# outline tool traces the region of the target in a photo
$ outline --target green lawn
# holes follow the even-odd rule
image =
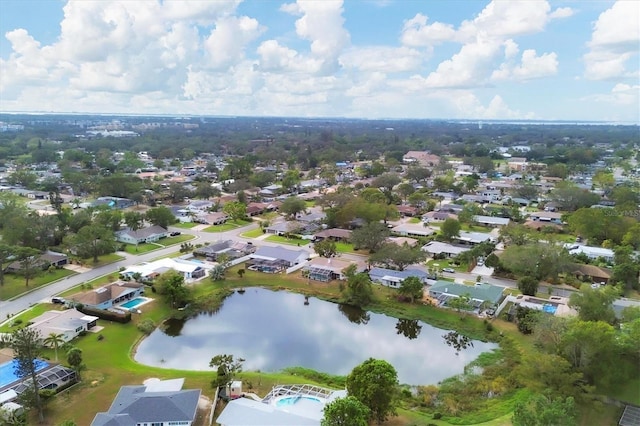
[[[444,268],[454,268],[458,272],[464,273],[468,272],[469,265],[464,263],[459,266],[452,265],[453,259],[431,259],[426,262],[427,266],[434,267],[438,268],[438,272]]]
[[[420,223],[422,222],[421,218],[417,217],[412,217],[409,221],[409,223],[414,224]]]
[[[242,227],[246,226],[252,223],[251,221],[242,220],[238,220],[237,222],[233,221],[229,221],[221,225],[213,225],[208,227],[203,230],[206,232],[224,232]]]
[[[359,253],[354,248],[352,243],[340,242],[336,242],[335,245],[336,245],[336,249],[338,253]]]
[[[474,232],[489,233],[494,228],[478,225],[472,225],[465,223],[461,223],[461,230],[463,231]]]
[[[8,300],[33,289],[44,286],[58,280],[75,274],[75,272],[64,269],[54,269],[52,272],[44,271],[36,277],[31,279],[28,287],[26,287],[24,277],[13,274],[5,274],[4,279],[4,285],[0,286],[0,300]]]
[[[199,225],[198,223],[188,222],[180,222],[172,225],[171,226],[183,229],[190,229],[194,227]]]
[[[240,234],[240,236],[247,238],[256,238],[263,235],[264,233],[262,229],[258,228],[256,228]]]
[[[166,247],[182,243],[191,240],[195,238],[195,236],[190,234],[182,234],[173,237],[169,237],[158,240],[156,243],[162,246]]]
[[[306,208],[310,208],[315,206],[316,205],[316,201],[314,200],[306,200],[305,203]]]
[[[267,241],[297,246],[301,246],[309,244],[310,242],[309,240],[305,240],[297,238],[288,238],[281,236],[276,235],[272,235],[268,237],[267,236],[266,241]]]
[[[156,244],[150,243],[145,243],[136,245],[134,244],[125,244],[124,251],[129,254],[135,255],[139,255],[155,250],[162,248],[162,247]]]
[[[102,255],[98,257],[98,262],[94,263],[92,259],[82,259],[82,265],[86,267],[90,267],[95,268],[117,262],[125,258],[115,253],[108,254]]]

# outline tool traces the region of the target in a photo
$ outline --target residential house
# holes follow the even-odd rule
[[[326,229],[318,232],[314,234],[314,241],[321,241],[325,239],[329,239],[335,241],[349,241],[351,237],[352,232],[351,230],[336,228],[329,228],[331,229]]]
[[[403,162],[413,164],[418,164],[424,167],[433,167],[439,164],[440,160],[440,156],[424,151],[408,151],[403,157]]]
[[[343,271],[347,268],[354,262],[333,258],[315,257],[308,262],[303,269],[303,275],[312,280],[326,282],[333,280],[345,280],[346,278]]]
[[[397,246],[402,246],[406,244],[410,247],[414,247],[418,244],[418,240],[413,238],[405,237],[388,237],[386,241],[389,243],[399,245]]]
[[[192,200],[185,208],[190,211],[198,213],[199,212],[205,212],[210,210],[214,205],[215,204],[211,201],[207,200]]]
[[[502,198],[502,194],[500,190],[492,189],[485,189],[487,190],[478,191],[477,196],[478,194],[481,198],[482,196],[482,201],[486,203],[495,203],[499,202]]]
[[[596,283],[604,284],[608,283],[611,277],[611,270],[593,265],[583,264],[572,264],[571,266],[572,274],[578,279],[582,281],[588,281]]]
[[[205,224],[214,225],[220,225],[225,223],[230,217],[225,213],[221,211],[219,212],[203,213],[197,214],[195,218],[194,217],[194,222]]]
[[[97,309],[108,309],[119,303],[141,296],[144,292],[144,285],[134,281],[117,281],[98,288],[89,290],[72,296],[68,299],[75,303],[80,304]]]
[[[268,266],[280,269],[288,268],[305,262],[309,258],[310,253],[304,250],[293,250],[285,248],[281,246],[262,246],[249,256],[252,260],[254,265],[256,264],[264,266]]]
[[[428,278],[427,272],[417,268],[407,268],[401,271],[375,267],[370,269],[369,276],[372,282],[393,288],[399,288],[404,280],[409,277],[415,277],[419,278],[421,282],[425,283]]]
[[[392,232],[401,236],[410,236],[425,237],[430,235],[434,233],[435,231],[429,227],[425,227],[422,223],[415,224],[409,223],[405,223],[392,227],[391,229]]]
[[[571,255],[577,255],[582,254],[586,255],[590,259],[594,259],[602,258],[609,263],[613,263],[614,259],[614,250],[599,247],[582,245],[574,244],[566,244],[565,246]]]
[[[495,241],[495,237],[494,237],[487,233],[474,232],[464,231],[460,231],[458,236],[453,238],[463,244],[475,245],[490,241],[491,242]]]
[[[458,298],[464,295],[468,295],[474,308],[478,308],[483,302],[487,302],[494,306],[502,299],[503,288],[485,283],[477,283],[474,285],[467,285],[449,282],[450,281],[439,281],[429,288],[429,296],[437,300],[440,305],[446,305],[448,300],[452,298]]]
[[[230,260],[237,259],[255,252],[256,248],[251,242],[236,241],[230,240],[226,240],[224,241],[220,241],[195,249],[193,253],[197,256],[202,256],[211,261],[217,261],[220,255],[225,255]]]
[[[264,232],[268,234],[279,235],[281,236],[286,234],[293,233],[297,233],[305,228],[305,224],[297,221],[285,221],[281,222],[277,222],[269,226],[264,228]]]
[[[268,212],[277,211],[281,203],[277,201],[272,201],[274,202],[266,203],[250,202],[247,206],[247,210],[246,212],[248,216],[254,216],[262,214]]]
[[[535,221],[551,223],[559,225],[562,225],[562,214],[557,212],[549,211],[540,211],[536,212],[529,213],[529,218],[531,221]]]
[[[514,170],[518,172],[526,171],[528,167],[527,159],[522,157],[511,157],[507,163],[508,168],[512,170]]]
[[[422,247],[421,250],[426,252],[435,258],[438,256],[450,257],[454,257],[462,253],[470,250],[469,246],[458,246],[443,242],[437,241],[431,241]]]
[[[154,242],[166,237],[169,235],[169,231],[161,226],[155,225],[134,231],[128,228],[127,229],[116,232],[116,240],[123,243],[130,244],[140,244]]]
[[[417,215],[419,210],[416,207],[404,204],[396,206],[397,210],[400,215],[404,217],[413,217]]]
[[[243,426],[252,425],[275,426],[320,426],[324,415],[324,407],[336,399],[346,397],[346,390],[335,391],[311,385],[276,385],[263,400],[256,400],[248,398],[239,398],[229,401],[222,412],[216,420],[216,424],[223,426]],[[295,403],[285,403],[295,398]]]
[[[177,258],[163,258],[152,262],[131,266],[121,272],[122,276],[132,277],[138,273],[143,280],[152,280],[163,273],[169,270],[174,270],[180,273],[184,276],[185,281],[189,282],[206,276],[206,270],[202,263],[194,262],[188,260]]]
[[[426,223],[437,222],[435,223],[443,222],[447,219],[453,219],[458,220],[458,215],[444,211],[432,211],[427,213],[422,216],[422,221]]]
[[[484,226],[493,227],[500,227],[508,225],[511,219],[507,218],[492,216],[476,215],[473,217],[473,221],[480,225]]]
[[[52,334],[59,334],[65,342],[69,342],[83,332],[85,332],[96,326],[98,317],[86,315],[74,309],[60,310],[50,310],[35,318],[30,321],[29,328],[37,331],[43,339]]]
[[[137,426],[143,425],[154,426],[163,426],[178,425],[191,426],[195,422],[201,390],[197,389],[183,390],[184,378],[165,380],[147,380],[144,385],[122,386],[107,412],[97,413],[90,426],[114,426],[118,425]]]
[[[36,263],[40,266],[42,270],[46,270],[51,267],[57,268],[61,268],[68,263],[68,256],[62,253],[51,251],[47,251],[37,256]],[[6,272],[19,273],[22,269],[22,265],[21,261],[16,260],[7,265],[5,269]]]

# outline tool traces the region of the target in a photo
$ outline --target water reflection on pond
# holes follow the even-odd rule
[[[244,294],[235,294],[228,298],[220,310],[210,314],[204,313],[187,321],[170,321],[166,330],[156,330],[139,345],[135,358],[140,363],[162,367],[189,370],[213,370],[207,366],[212,357],[219,354],[229,354],[246,359],[244,370],[276,371],[289,366],[300,366],[333,374],[346,375],[355,366],[370,357],[385,359],[397,369],[400,383],[417,384],[434,384],[443,379],[462,372],[464,367],[481,353],[496,348],[496,344],[474,341],[461,350],[446,344],[443,337],[448,332],[418,321],[402,320],[348,306],[339,305],[312,298],[305,304],[305,297],[298,294],[252,288]]]

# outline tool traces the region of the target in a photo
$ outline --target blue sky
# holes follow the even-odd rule
[[[0,111],[277,116],[566,120],[640,122],[640,80],[639,61],[640,31],[640,1],[605,1],[349,0],[345,1],[319,0],[285,2],[261,0],[143,0],[0,0]]]

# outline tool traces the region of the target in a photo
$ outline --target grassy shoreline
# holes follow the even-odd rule
[[[217,310],[237,288],[256,287],[295,292],[331,302],[341,302],[340,284],[336,283],[321,283],[310,281],[298,275],[288,276],[278,274],[267,275],[247,270],[242,278],[236,273],[240,266],[228,269],[226,281],[216,283],[206,280],[193,286],[194,305],[191,310],[175,311],[168,308],[160,298],[150,304],[141,306],[142,315],[135,315],[131,323],[122,325],[99,321],[98,325],[105,328],[98,333],[104,337],[100,340],[92,332],[73,343],[82,350],[87,369],[83,375],[83,381],[72,390],[64,392],[48,404],[46,411],[47,425],[56,425],[67,419],[72,419],[78,424],[90,424],[96,411],[106,411],[121,385],[138,384],[151,377],[165,378],[186,377],[185,388],[201,388],[204,394],[211,398],[213,393],[210,383],[214,376],[213,371],[188,371],[158,368],[139,364],[134,359],[137,346],[145,336],[136,328],[139,321],[149,318],[158,326],[171,317],[186,317],[197,312]],[[499,341],[502,335],[511,337],[522,351],[532,351],[531,341],[517,331],[513,325],[499,320],[492,322],[492,327],[488,327],[486,322],[471,316],[462,317],[454,312],[429,306],[405,304],[395,301],[393,289],[374,285],[374,292],[377,302],[366,308],[371,311],[395,317],[420,320],[439,328],[456,330],[473,339]],[[266,394],[274,384],[297,383],[304,382],[327,387],[339,388],[344,378],[293,366],[280,372],[270,373],[251,371],[241,373],[240,377],[246,384],[247,390],[262,395]],[[434,420],[429,412],[421,412],[409,407],[400,407],[398,417],[384,424],[391,425],[413,424],[418,426],[480,423],[461,423],[459,419],[452,423],[441,420]],[[510,413],[515,396],[506,399],[484,416],[470,415],[469,420],[482,418],[482,424],[497,426],[510,425]],[[91,413],[85,413],[83,407],[92,407]],[[53,354],[48,350],[47,355],[53,359]],[[110,350],[115,347],[121,350]]]

